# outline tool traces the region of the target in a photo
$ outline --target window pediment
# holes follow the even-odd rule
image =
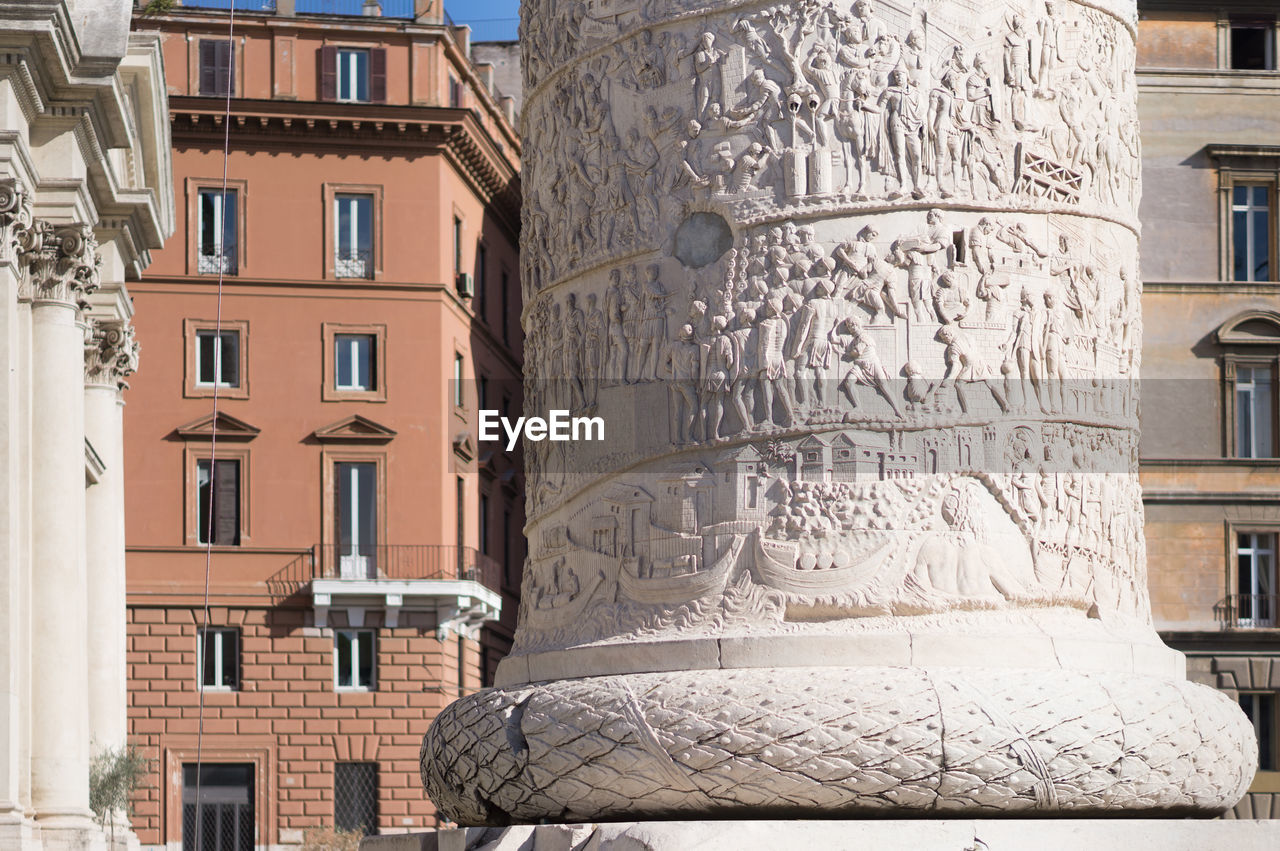
[[[1217,342],[1224,346],[1253,345],[1280,346],[1280,312],[1258,310],[1243,313],[1222,324],[1216,333]]]
[[[397,431],[357,414],[315,430],[312,435],[317,441],[339,443],[387,443],[397,435]]]
[[[217,415],[210,414],[176,428],[175,431],[182,439],[191,441],[200,440],[211,440],[216,433],[218,440],[241,441],[250,441],[260,433],[260,429],[244,421],[220,411]]]

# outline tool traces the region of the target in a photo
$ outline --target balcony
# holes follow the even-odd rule
[[[372,267],[370,260],[370,252],[366,250],[355,250],[339,253],[335,257],[335,276],[339,278],[370,278]]]
[[[1278,627],[1277,613],[1280,608],[1280,595],[1272,594],[1239,594],[1227,596],[1214,606],[1215,619],[1227,629],[1273,629]]]
[[[331,610],[346,610],[349,625],[360,627],[366,610],[385,610],[385,626],[397,627],[401,611],[430,611],[435,613],[437,634],[443,640],[448,633],[472,635],[485,621],[496,620],[501,614],[502,565],[472,548],[447,545],[391,545],[351,547],[317,545],[305,556],[298,557],[270,578],[267,583],[275,596],[308,595],[312,598],[316,626],[325,627]]]
[[[200,253],[198,260],[197,270],[199,274],[222,274],[233,275],[237,274],[237,261],[235,248],[227,248],[220,252]]]

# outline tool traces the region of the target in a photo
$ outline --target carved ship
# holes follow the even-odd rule
[[[745,542],[746,538],[736,538],[725,553],[710,568],[680,575],[655,577],[642,577],[638,575],[640,560],[627,558],[619,572],[619,587],[622,595],[636,602],[658,604],[671,604],[691,601],[723,591],[732,568],[737,563]]]
[[[772,540],[759,534],[756,544],[755,576],[760,583],[784,592],[807,596],[813,596],[853,590],[868,583],[892,552],[895,541],[889,533],[862,530],[843,534],[842,541],[851,543],[849,547],[821,555],[807,551],[796,542]]]

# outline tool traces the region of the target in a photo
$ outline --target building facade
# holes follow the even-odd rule
[[[1260,743],[1260,766],[1252,787],[1234,813],[1245,818],[1280,818],[1280,614],[1277,610],[1276,536],[1280,529],[1280,450],[1277,445],[1277,393],[1280,365],[1280,276],[1277,269],[1277,190],[1280,185],[1280,75],[1276,69],[1277,10],[1274,3],[1140,2],[1138,72],[1144,172],[1142,265],[1144,319],[1141,461],[1153,612],[1164,640],[1187,655],[1190,676],[1233,695],[1253,721]]]
[[[435,824],[434,809],[421,790],[417,751],[437,709],[484,682],[509,646],[523,553],[520,461],[477,440],[477,409],[517,410],[521,403],[518,265],[519,151],[510,102],[495,96],[491,68],[470,61],[467,30],[443,22],[438,3],[406,4],[405,16],[320,14],[343,6],[299,3],[237,13],[230,41],[228,12],[192,2],[135,21],[162,34],[172,125],[177,232],[134,291],[149,359],[133,381],[127,467],[130,733],[153,763],[133,821],[144,847],[176,848],[248,849],[295,845],[313,828],[398,832]]]
[[[173,227],[168,110],[158,38],[129,32],[129,3],[32,0],[0,5],[0,287],[0,562],[0,849],[103,848],[108,836],[124,848],[130,833],[120,811],[95,819],[90,807],[90,761],[120,752],[126,743],[125,568],[122,414],[127,379],[138,363],[130,289]]]

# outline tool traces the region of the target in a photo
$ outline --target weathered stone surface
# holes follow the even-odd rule
[[[1151,626],[1136,458],[1141,321],[1136,210],[1141,177],[1133,73],[1135,5],[1131,0],[768,3],[673,0],[599,8],[558,0],[523,3],[526,84],[523,247],[528,408],[603,417],[606,442],[527,446],[530,550],[515,649],[498,671],[499,688],[454,703],[423,741],[423,781],[442,812],[467,824],[564,819],[895,813],[1218,813],[1244,793],[1255,764],[1252,732],[1236,706],[1186,679],[1181,658],[1160,644]],[[711,221],[730,228],[724,252]]]
[[[411,844],[401,837],[369,837],[362,842],[361,851],[486,851],[571,848],[587,851],[748,851],[785,848],[809,848],[836,851],[871,848],[881,851],[1023,851],[1027,848],[1124,848],[1136,851],[1201,851],[1208,848],[1231,848],[1240,851],[1270,851],[1280,844],[1280,821],[1208,821],[1121,819],[1054,821],[1015,819],[985,820],[936,820],[796,821],[705,821],[622,823],[587,825],[552,825],[457,829],[415,835]]]

